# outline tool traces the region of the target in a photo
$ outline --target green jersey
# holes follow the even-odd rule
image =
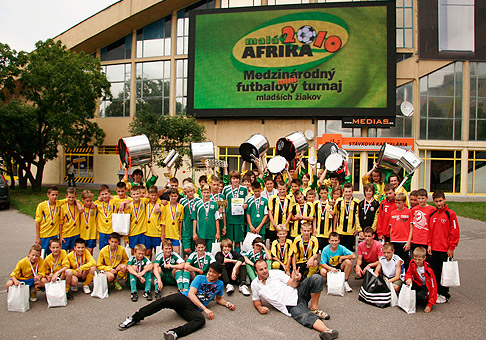
[[[240,185],[236,188],[234,188],[230,185],[223,188],[223,194],[228,203],[226,209],[226,222],[229,224],[234,224],[241,225],[245,223],[245,215],[243,210],[242,212],[242,205],[246,200],[248,196],[248,191],[246,187]]]
[[[257,228],[260,224],[265,216],[268,215],[268,200],[261,196],[259,198],[255,198],[255,196],[251,196],[247,202],[247,207],[246,214],[250,216],[251,222],[253,227]],[[261,231],[264,232],[264,226]]]
[[[159,264],[160,268],[161,267],[162,271],[172,271],[172,269],[166,269],[165,266],[166,264],[175,265],[179,264],[184,262],[180,255],[174,252],[172,252],[170,256],[167,258],[164,257],[164,253],[162,252],[155,257],[154,264]]]
[[[195,204],[195,207],[192,213],[192,220],[197,220],[197,233],[198,237],[208,240],[209,238],[214,240],[216,233],[216,221],[219,220],[219,213],[217,204],[213,201],[204,202],[201,200]]]
[[[135,265],[137,268],[137,272],[140,273],[145,267],[147,265],[151,264],[151,262],[148,258],[144,256],[142,260],[138,261],[135,256],[131,256],[133,257],[128,261],[128,265]]]
[[[193,235],[193,222],[192,215],[195,208],[197,202],[201,201],[201,199],[195,197],[190,200],[186,198],[188,197],[182,197],[179,203],[184,207],[184,217],[182,231],[182,237],[191,238]]]
[[[190,254],[187,260],[187,263],[196,268],[202,269],[204,273],[207,273],[209,269],[209,265],[212,263],[216,261],[214,257],[211,253],[207,252],[201,257],[198,256],[197,251]]]

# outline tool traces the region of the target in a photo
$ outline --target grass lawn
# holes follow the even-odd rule
[[[22,213],[34,217],[37,204],[46,199],[47,187],[43,187],[41,192],[32,192],[30,188],[24,190],[18,189],[12,190],[10,191],[11,197],[11,207],[18,210]],[[486,221],[486,202],[459,202],[447,201],[447,205],[453,210],[455,211],[458,216],[466,217],[482,221]],[[66,188],[62,187],[60,188],[59,199],[65,198]],[[80,199],[80,193],[83,189],[78,188],[78,199]],[[95,194],[95,200],[97,196],[97,190],[90,189]],[[433,205],[430,199],[429,204]]]

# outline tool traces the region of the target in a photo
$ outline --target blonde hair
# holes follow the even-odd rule
[[[287,233],[287,229],[286,226],[282,224],[278,224],[275,228],[277,232],[280,231],[286,231]]]
[[[81,194],[82,199],[91,198],[95,195],[89,190],[83,190],[82,195]]]
[[[418,247],[414,249],[413,254],[414,257],[426,257],[426,251],[424,247]]]
[[[145,245],[141,244],[137,244],[134,248],[134,250],[135,252],[139,250],[141,250],[145,252],[146,248]]]
[[[390,250],[394,251],[395,249],[393,244],[389,242],[387,242],[383,245],[382,249],[386,250]]]
[[[395,197],[395,201],[400,201],[405,202],[407,197],[403,192],[398,192],[400,193],[397,193]]]
[[[186,183],[183,187],[183,191],[186,192],[192,190],[193,190],[195,191],[195,187],[193,183]]]
[[[221,242],[221,248],[226,246],[232,248],[233,243],[232,242],[230,239],[226,238],[227,239],[223,239]]]

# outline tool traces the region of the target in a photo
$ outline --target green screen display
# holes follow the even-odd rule
[[[352,3],[268,7],[195,11],[190,20],[190,36],[188,94],[188,113],[200,118],[237,117],[340,117],[360,115],[375,116],[395,116],[395,21],[394,2],[374,2],[370,3]]]

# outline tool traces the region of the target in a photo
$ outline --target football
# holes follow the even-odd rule
[[[316,32],[314,28],[310,26],[306,25],[300,28],[297,33],[297,37],[300,42],[304,44],[310,44],[315,40],[316,36]]]

